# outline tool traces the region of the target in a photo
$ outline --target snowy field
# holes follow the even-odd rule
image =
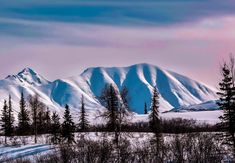
[[[34,156],[39,156],[46,155],[55,151],[56,146],[50,144],[49,141],[49,136],[47,135],[40,135],[42,136],[38,136],[38,142],[36,145],[34,142],[34,136],[25,136],[21,137],[19,136],[11,138],[11,141],[8,137],[8,144],[10,145],[4,146],[5,145],[0,145],[0,161],[3,160],[8,161],[16,159],[26,158],[32,160],[30,161],[34,162]],[[144,143],[146,141],[151,138],[152,134],[150,133],[130,133],[128,134],[123,134],[121,135],[125,137],[130,141],[132,145],[136,145],[140,143]],[[113,135],[112,133],[105,133],[91,132],[89,133],[82,133],[82,136],[88,140],[98,140],[104,137],[109,140],[110,140]],[[81,134],[76,133],[75,135],[75,139],[79,139],[81,135]],[[0,142],[3,143],[4,141],[4,137],[0,137]]]
[[[51,152],[54,152],[55,147],[52,145],[50,145],[49,138],[49,136],[45,135],[38,137],[38,143],[34,145],[34,138],[33,136],[25,137],[15,137],[10,140],[8,139],[9,146],[6,146],[0,145],[0,160],[5,159],[3,160],[8,160],[22,158],[29,158],[33,160],[33,156],[38,155],[45,155]],[[219,122],[218,116],[219,117],[222,113],[222,111],[205,111],[183,112],[174,112],[162,113],[160,117],[168,119],[175,118],[194,119],[198,121],[203,123],[204,122],[212,124]],[[133,146],[134,145],[141,144],[146,142],[147,140],[151,138],[151,133],[130,133],[132,134],[123,135],[127,137]],[[91,133],[85,134],[85,138],[91,140],[98,140],[102,137],[105,137],[110,140],[112,135],[108,134],[104,134],[92,132]],[[130,121],[133,122],[147,122],[148,120],[148,115],[145,115],[135,114],[131,117]],[[4,144],[4,137],[0,137],[0,144]],[[167,140],[170,136],[164,135],[165,139]],[[76,134],[74,138],[78,138],[78,134]],[[95,121],[92,122],[95,123]]]
[[[224,112],[220,110],[217,110],[213,111],[194,111],[176,112],[172,112],[162,113],[159,115],[163,118],[168,119],[177,118],[188,119],[192,119],[197,121],[200,123],[216,124],[216,123],[220,122],[219,118],[223,113]],[[148,120],[148,115],[146,115],[134,114],[131,120],[131,122],[147,122]]]
[[[0,160],[2,160],[9,161],[13,159],[25,158],[30,158],[31,156],[38,155],[45,155],[49,153],[49,152],[53,150],[53,147],[47,144],[29,144],[31,145],[27,145],[9,146],[1,146],[0,149]]]
[[[43,157],[49,154],[52,154],[57,151],[58,153],[58,146],[51,145],[49,142],[49,136],[47,135],[42,135],[38,137],[38,143],[36,144],[33,143],[34,138],[33,136],[23,137],[16,137],[11,139],[11,141],[10,142],[8,138],[8,142],[9,146],[5,146],[1,145],[0,148],[0,161],[4,160],[6,162],[18,159],[28,159],[32,162],[38,162],[34,159],[39,157],[37,156],[43,156]],[[123,133],[122,136],[125,139],[130,141],[131,147],[135,147],[133,148],[144,146],[144,145],[149,143],[153,135],[152,133]],[[89,132],[91,133],[76,133],[74,138],[78,140],[82,137],[86,139],[87,140],[92,140],[96,141],[101,140],[104,138],[111,141],[114,134],[112,133]],[[165,142],[169,142],[173,140],[174,134],[164,134],[164,138]],[[4,137],[0,137],[1,144],[3,141],[4,143]]]

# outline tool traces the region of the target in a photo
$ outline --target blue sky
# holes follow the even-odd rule
[[[105,1],[88,1],[69,0],[49,1],[43,0],[39,1],[35,0],[15,0],[8,1],[0,0],[0,70],[0,79],[9,74],[15,73],[24,67],[31,67],[47,77],[51,80],[58,78],[79,74],[88,67],[95,66],[125,66],[137,63],[145,62],[157,65],[189,76],[195,79],[206,83],[215,86],[218,81],[219,64],[231,53],[235,51],[234,45],[235,41],[235,2],[231,0],[157,0],[140,1],[135,0]]]

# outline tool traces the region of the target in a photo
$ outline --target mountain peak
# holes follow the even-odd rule
[[[28,67],[25,68],[17,74],[20,76],[25,75],[29,75],[33,76],[38,74],[32,69]]]
[[[32,68],[27,67],[25,68],[16,75],[28,83],[32,85],[39,85],[46,84],[49,82],[46,79],[32,69]]]
[[[25,68],[16,75],[10,75],[5,78],[11,80],[16,80],[21,82],[25,82],[31,85],[39,85],[48,84],[49,82],[43,77],[32,69],[32,68],[27,67]]]

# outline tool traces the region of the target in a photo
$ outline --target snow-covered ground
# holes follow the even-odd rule
[[[10,146],[5,146],[1,145],[0,148],[0,161],[5,160],[6,162],[9,161],[17,159],[30,159],[32,163],[33,162],[36,162],[35,157],[36,156],[43,156],[43,157],[49,154],[53,154],[56,151],[58,151],[58,147],[47,143],[48,139],[48,135],[42,135],[38,137],[38,144],[34,144],[33,141],[34,137],[33,136],[23,137],[18,137],[14,139],[11,139],[19,143],[18,145]],[[129,140],[132,147],[140,147],[145,145],[149,143],[153,135],[152,133],[123,133],[121,136],[127,140]],[[102,140],[102,138],[106,138],[107,140],[111,140],[114,135],[113,133],[112,133],[111,133],[89,132],[91,133],[76,133],[75,135],[75,139],[77,139],[81,138],[81,134],[86,140],[92,140],[96,141],[98,140]],[[169,142],[172,141],[175,135],[173,134],[163,134],[165,142]],[[1,143],[4,139],[4,137],[0,137],[0,138]],[[27,144],[25,146],[23,142]]]
[[[40,135],[42,136],[38,136],[38,142],[36,145],[34,142],[34,136],[26,136],[22,137],[18,136],[13,138],[10,141],[8,137],[8,144],[10,145],[4,146],[5,145],[0,145],[0,161],[3,160],[9,161],[13,159],[24,158],[30,159],[33,163],[33,156],[40,156],[49,154],[53,152],[55,152],[55,146],[48,143],[49,139],[48,135]],[[138,143],[142,143],[148,140],[153,135],[150,133],[130,133],[128,134],[123,134],[126,138],[130,140],[131,144],[135,145]],[[93,141],[100,140],[102,136],[103,137],[107,138],[109,141],[113,135],[113,133],[104,133],[94,132],[90,132],[88,133],[82,133],[83,136],[88,140],[95,140]],[[75,133],[75,139],[79,139],[79,136],[81,136],[81,134]],[[1,142],[4,142],[4,138],[3,135],[0,139]],[[12,145],[12,143],[14,144],[16,145]]]
[[[53,147],[47,144],[28,144],[30,145],[16,146],[0,146],[0,160],[10,161],[11,159],[15,159],[28,157],[28,158],[35,155],[45,155],[49,152],[53,150]]]
[[[216,124],[216,123],[220,122],[219,118],[223,113],[223,111],[221,110],[216,110],[214,111],[193,111],[175,112],[171,112],[161,113],[160,116],[164,119],[180,118],[187,119],[192,119],[197,121],[200,123]],[[148,114],[134,114],[131,119],[130,121],[133,122],[147,122],[148,120]]]

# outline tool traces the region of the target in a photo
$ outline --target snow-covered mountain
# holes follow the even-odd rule
[[[121,67],[105,68],[101,67],[93,68],[89,68],[82,73],[81,75],[63,79],[59,79],[54,81],[49,81],[39,74],[30,68],[26,68],[17,74],[15,75],[11,75],[0,81],[0,107],[2,107],[4,99],[8,99],[9,93],[12,97],[14,110],[17,112],[19,109],[18,103],[21,91],[23,91],[26,96],[35,94],[36,92],[40,97],[41,101],[47,105],[52,110],[62,113],[65,104],[69,104],[73,110],[80,109],[80,100],[82,95],[84,95],[87,108],[92,112],[97,110],[104,109],[99,102],[98,98],[106,84],[111,84],[120,91],[125,87],[128,88],[130,100],[130,108],[137,113],[143,113],[144,103],[146,102],[149,108],[153,88],[156,87],[160,95],[160,111],[162,112],[171,110],[173,108],[179,108],[182,106],[186,106],[203,103],[204,102],[217,99],[217,97],[215,89],[209,87],[185,76],[148,64],[137,64],[132,66],[120,68]]]

